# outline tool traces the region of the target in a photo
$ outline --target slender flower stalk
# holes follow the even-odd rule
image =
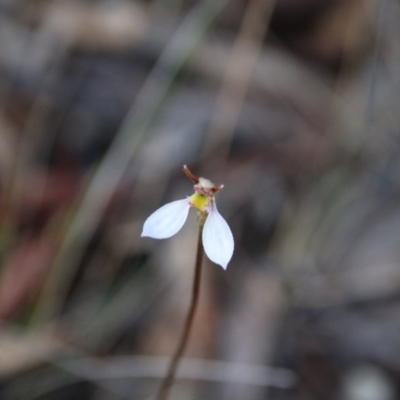
[[[161,385],[156,398],[158,400],[166,400],[171,386],[173,384],[179,363],[186,349],[197,307],[200,291],[201,269],[204,251],[213,262],[221,265],[225,270],[232,256],[234,248],[234,242],[232,233],[224,218],[218,212],[215,201],[215,194],[222,190],[223,185],[217,186],[207,179],[194,176],[186,165],[182,168],[188,178],[193,181],[195,193],[186,199],[171,202],[161,207],[148,217],[144,224],[141,236],[162,239],[168,238],[176,234],[184,225],[191,207],[197,209],[198,213],[199,231],[191,302],[182,333],[178,346],[172,358],[166,375]]]
[[[199,298],[203,255],[204,255],[202,240],[203,226],[204,222],[199,221],[199,231],[197,245],[197,250],[195,262],[195,269],[192,290],[192,296],[190,305],[180,340],[177,348],[172,358],[166,375],[159,389],[156,399],[159,400],[166,400],[170,389],[175,379],[176,372],[182,357],[185,353],[195,315]]]

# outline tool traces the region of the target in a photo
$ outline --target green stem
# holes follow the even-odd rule
[[[200,222],[198,236],[196,257],[195,262],[195,269],[192,290],[192,296],[190,305],[180,340],[177,348],[172,358],[166,375],[160,387],[156,397],[157,400],[166,400],[168,396],[170,388],[174,382],[177,369],[180,361],[185,352],[190,334],[197,307],[200,291],[201,273],[202,261],[204,252],[203,248],[202,239],[203,224]]]

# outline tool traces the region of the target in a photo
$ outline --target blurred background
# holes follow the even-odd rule
[[[192,184],[181,171],[186,163],[194,174],[226,186],[218,196],[218,209],[232,228],[236,249],[227,271],[205,259],[200,302],[188,350],[170,399],[177,400],[391,400],[400,398],[400,2],[393,0],[111,0],[97,1],[0,0],[0,400],[153,399],[178,340],[189,304],[197,235],[196,218],[192,210],[182,231],[170,239],[161,241],[140,237],[144,220],[161,205],[193,194]]]

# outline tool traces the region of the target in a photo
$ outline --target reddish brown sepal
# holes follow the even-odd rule
[[[214,194],[220,192],[224,187],[224,185],[222,184],[217,187],[215,187],[211,189],[213,193]]]
[[[186,165],[184,165],[183,168],[183,170],[187,177],[192,180],[195,184],[197,184],[199,183],[199,179],[195,176],[192,173]]]

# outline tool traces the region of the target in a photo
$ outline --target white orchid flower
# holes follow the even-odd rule
[[[174,201],[163,206],[150,215],[145,222],[143,228],[142,237],[150,237],[156,239],[166,239],[176,234],[183,226],[187,218],[190,208],[193,207],[198,210],[200,223],[205,219],[202,236],[203,245],[205,252],[210,260],[220,265],[225,269],[232,256],[234,248],[234,242],[232,233],[226,221],[218,212],[215,201],[215,194],[223,188],[223,184],[217,187],[210,181],[204,178],[196,178],[185,165],[183,170],[189,178],[195,183],[194,187],[195,193],[186,199]]]

